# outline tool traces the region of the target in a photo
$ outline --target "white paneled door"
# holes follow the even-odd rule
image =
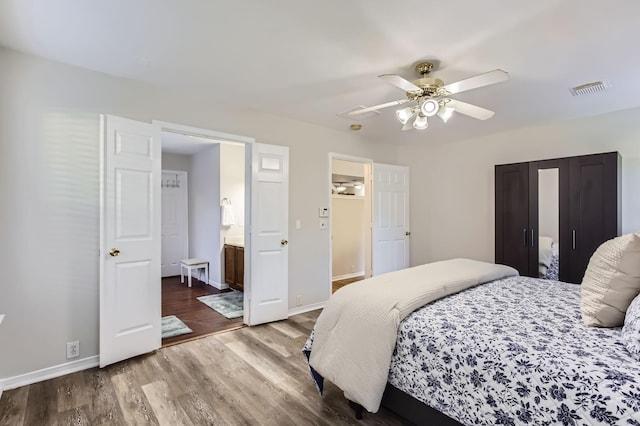
[[[409,219],[409,168],[404,166],[380,164],[373,164],[373,216],[374,220],[373,235],[373,276],[409,267],[410,224]]]
[[[251,192],[251,220],[250,255],[249,301],[245,300],[245,324],[254,325],[284,319],[288,317],[288,180],[289,176],[288,147],[267,145],[255,143],[252,147],[252,156],[251,173],[252,177]]]
[[[100,367],[158,349],[161,345],[161,333],[160,324],[161,314],[160,193],[161,161],[160,130],[152,125],[112,116],[101,116],[101,131],[103,155],[102,168],[100,276]]]
[[[188,258],[188,200],[187,173],[178,171],[167,171],[163,170],[161,184],[161,244],[162,248],[161,271],[161,277],[167,277],[180,275],[180,260]]]

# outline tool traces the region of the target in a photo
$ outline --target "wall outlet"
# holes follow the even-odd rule
[[[301,306],[302,304],[302,295],[297,295],[296,298],[296,306]]]
[[[66,348],[67,355],[66,358],[69,359],[77,358],[79,356],[80,352],[79,345],[79,341],[75,341],[73,342],[68,342]]]

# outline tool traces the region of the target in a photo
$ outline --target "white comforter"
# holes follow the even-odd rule
[[[482,283],[519,274],[515,269],[502,265],[498,265],[466,259],[452,259],[418,266],[377,276],[346,286],[333,295],[318,318],[315,327],[315,335],[309,363],[317,372],[343,390],[346,398],[360,404],[370,412],[377,412],[386,384],[391,359],[395,345],[399,323],[411,312],[427,303]]]

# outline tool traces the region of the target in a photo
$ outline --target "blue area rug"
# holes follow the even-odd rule
[[[162,317],[161,321],[162,339],[165,339],[181,335],[186,334],[192,333],[192,330],[188,327],[177,317],[172,315],[173,316]]]
[[[211,295],[199,297],[197,299],[217,312],[229,319],[237,318],[243,316],[243,293],[238,291],[229,292]]]

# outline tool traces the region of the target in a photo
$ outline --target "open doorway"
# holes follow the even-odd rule
[[[196,137],[174,132],[163,131],[161,136],[162,146],[162,238],[162,311],[163,347],[243,326],[243,294],[241,285],[244,272],[245,175],[245,144],[203,137]],[[188,268],[182,264],[195,262],[195,266]],[[189,281],[189,268],[192,276]],[[206,265],[207,269],[198,267]]]
[[[162,347],[161,213],[162,131],[210,139],[208,143],[233,142],[242,144],[245,148],[244,245],[244,269],[243,324],[254,325],[286,319],[288,315],[288,215],[289,147],[258,143],[252,138],[153,120],[152,124],[105,114],[100,116],[101,168],[100,227],[100,350],[99,365],[103,367]],[[214,232],[199,235],[214,252],[220,253],[224,239],[220,231],[221,199],[219,193],[209,214],[218,220],[205,222],[218,224]],[[212,269],[214,278],[223,271],[219,254],[215,254],[204,264]],[[189,182],[189,192],[194,193],[194,173]],[[200,197],[196,195],[193,200],[210,200],[210,194]],[[189,247],[195,243],[190,234]],[[212,279],[205,279],[206,283],[213,284]]]
[[[332,154],[330,159],[331,163],[331,203],[330,207],[331,217],[331,292],[333,293],[344,286],[371,276],[371,165],[370,161]]]

